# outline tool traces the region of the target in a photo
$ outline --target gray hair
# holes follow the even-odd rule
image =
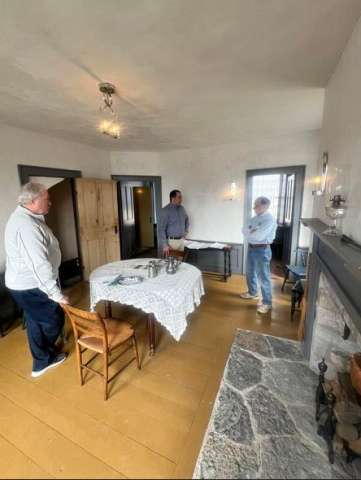
[[[39,183],[36,183],[30,182],[25,184],[21,187],[20,192],[18,198],[19,205],[25,205],[30,203],[34,200],[38,199],[41,190],[43,189],[47,190],[45,186]]]
[[[267,197],[261,196],[256,199],[260,201],[262,205],[267,205],[265,206],[269,207],[271,202],[270,201]]]

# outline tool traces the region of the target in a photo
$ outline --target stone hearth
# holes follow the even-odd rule
[[[311,346],[310,367],[313,371],[318,372],[318,364],[324,357],[328,368],[326,375],[326,379],[337,379],[337,372],[350,372],[350,359],[351,355],[361,351],[361,335],[358,329],[348,314],[345,308],[332,288],[326,277],[321,273],[319,281],[318,294]],[[348,339],[343,339],[345,324],[349,328]]]
[[[308,363],[303,360],[300,343],[238,329],[233,345],[196,467],[194,475],[195,479],[248,478],[277,478],[281,479],[294,478],[360,478],[360,459],[348,465],[339,457],[333,466],[328,462],[326,443],[316,434],[315,409],[315,391],[318,381],[317,375],[308,368]]]

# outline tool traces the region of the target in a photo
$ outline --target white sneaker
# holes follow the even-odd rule
[[[272,309],[272,305],[268,305],[262,304],[258,306],[257,311],[258,313],[262,313],[263,314],[267,313]]]
[[[258,294],[254,295],[252,295],[248,292],[244,293],[241,293],[240,296],[242,299],[258,299],[259,297],[259,295]]]
[[[64,353],[59,353],[54,359],[48,366],[43,369],[39,371],[33,371],[31,374],[32,377],[35,378],[39,377],[45,373],[50,369],[59,365],[65,361],[67,357],[68,356]]]

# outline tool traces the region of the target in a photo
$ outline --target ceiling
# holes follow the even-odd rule
[[[361,0],[101,0],[0,0],[0,123],[30,130],[112,151],[163,151],[210,146],[319,129],[321,125],[324,90],[361,12]],[[98,112],[103,99],[97,85],[105,80],[117,86],[114,107],[123,128],[121,138],[117,141],[98,132]]]

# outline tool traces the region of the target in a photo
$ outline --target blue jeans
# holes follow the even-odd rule
[[[272,294],[270,272],[270,261],[272,257],[271,249],[266,247],[267,248],[249,248],[248,251],[247,266],[246,279],[249,293],[252,295],[258,295],[258,282],[261,284],[262,298],[263,298],[262,303],[265,305],[272,305]]]

